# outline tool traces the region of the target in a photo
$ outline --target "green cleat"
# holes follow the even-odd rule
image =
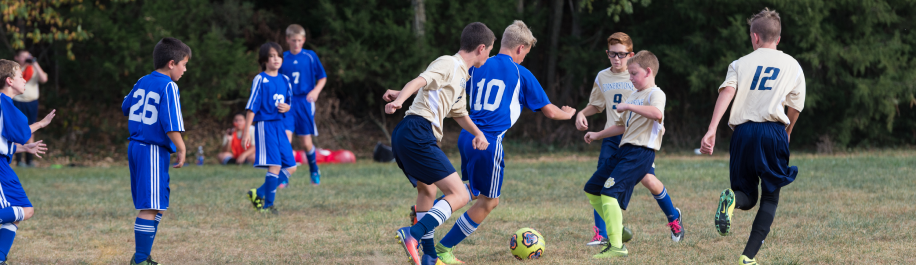
[[[279,215],[278,210],[274,207],[276,206],[269,206],[271,207],[264,208],[259,210],[260,213],[265,214]]]
[[[756,260],[754,259],[748,258],[747,256],[743,255],[741,255],[738,264],[743,265],[756,265],[758,264]]]
[[[721,193],[720,197],[717,210],[715,216],[715,224],[717,232],[722,236],[726,236],[730,234],[731,218],[732,214],[735,207],[735,197],[734,192],[730,189],[726,189]]]
[[[134,256],[131,256],[129,265],[160,265],[160,263],[153,261],[151,257],[148,257],[145,261],[138,263],[135,262]]]
[[[248,191],[247,196],[249,200],[252,204],[255,209],[256,210],[260,210],[262,207],[263,203],[263,199],[257,196],[257,189],[252,189]]]
[[[441,244],[442,243],[437,243],[435,247],[437,256],[442,263],[449,264],[464,264],[464,262],[456,258],[452,252],[454,248],[448,248]]]
[[[624,244],[620,248],[614,247],[610,244],[607,244],[605,248],[598,254],[593,256],[592,258],[595,259],[601,259],[613,257],[626,257],[628,256],[628,252]]]

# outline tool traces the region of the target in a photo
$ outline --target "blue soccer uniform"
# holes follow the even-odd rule
[[[315,103],[307,101],[306,97],[315,87],[319,79],[326,78],[326,72],[317,55],[314,51],[303,49],[297,54],[293,54],[289,51],[283,52],[283,63],[279,71],[280,73],[289,77],[292,88],[292,97],[291,101],[295,103],[289,111],[287,126],[297,135],[318,135],[317,128],[314,117],[315,113]]]
[[[271,76],[263,72],[255,77],[252,84],[251,95],[245,109],[254,113],[254,122],[255,131],[254,144],[256,149],[254,167],[265,168],[272,166],[278,166],[282,168],[280,175],[285,178],[289,178],[289,172],[285,169],[296,166],[291,145],[286,135],[285,130],[284,120],[288,113],[280,113],[277,107],[280,103],[290,104],[291,110],[296,105],[291,103],[291,88],[289,78],[284,75]],[[257,192],[259,197],[263,198],[264,202],[261,207],[268,208],[274,204],[275,192],[281,176],[268,172],[264,184]]]
[[[23,208],[33,207],[22,187],[18,177],[9,165],[16,150],[15,143],[24,144],[31,138],[32,132],[29,126],[27,117],[15,107],[11,98],[5,94],[0,94],[0,225],[0,261],[6,261],[18,227],[14,223],[24,220]]]

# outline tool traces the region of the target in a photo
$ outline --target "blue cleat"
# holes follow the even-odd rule
[[[420,258],[418,252],[418,240],[414,238],[410,235],[410,227],[403,227],[397,230],[397,236],[399,244],[403,247],[410,261],[416,265],[420,265]]]
[[[320,173],[318,172],[312,172],[310,178],[312,185],[316,186],[320,185]]]

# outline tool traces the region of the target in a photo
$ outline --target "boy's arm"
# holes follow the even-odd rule
[[[660,120],[663,118],[663,114],[661,110],[654,106],[644,105],[636,105],[623,103],[617,104],[617,112],[621,113],[628,110],[647,118],[654,120]]]
[[[721,119],[735,95],[736,90],[733,86],[728,86],[721,89],[715,106],[713,115],[707,132],[701,142],[701,153],[712,155],[715,143],[715,139],[718,125],[720,123]]]
[[[548,118],[554,120],[567,120],[571,118],[576,113],[575,109],[568,106],[564,106],[560,108],[553,104],[547,104],[539,110]]]
[[[473,134],[475,137],[473,140],[473,145],[475,149],[480,150],[486,150],[489,144],[485,136],[473,122],[468,116],[462,116],[460,117],[453,117],[454,120],[465,130]]]
[[[393,114],[396,110],[401,108],[404,102],[411,96],[416,93],[421,88],[427,85],[426,79],[422,77],[418,77],[413,80],[407,83],[401,91],[394,91],[396,95],[396,98],[386,105],[385,109],[387,114]],[[384,97],[383,95],[383,99],[388,100],[385,96],[390,96],[387,91]],[[390,93],[393,90],[389,90]]]
[[[599,132],[587,132],[584,138],[586,143],[589,144],[593,141],[602,139],[619,135],[623,134],[625,130],[625,127],[617,125],[612,126]]]
[[[166,133],[172,142],[176,146],[177,164],[172,168],[181,168],[185,161],[186,151],[185,144],[179,131],[171,131]]]
[[[797,119],[800,113],[801,112],[796,109],[791,107],[789,107],[787,113],[790,122],[789,124],[786,128],[787,136],[788,140],[790,141],[792,131],[795,125],[796,125]]]
[[[16,153],[24,153],[22,152],[33,154],[37,157],[41,158],[40,154],[44,154],[47,149],[46,145],[43,142],[43,140],[41,140],[28,144],[21,144],[15,143],[16,149]]]
[[[311,102],[315,102],[326,84],[327,78],[325,77],[326,78],[322,78],[317,81],[315,86],[312,91],[307,94],[307,101]]]
[[[30,125],[29,126],[31,130],[32,134],[33,133],[38,130],[47,126],[53,119],[56,115],[56,109],[51,111],[48,115],[40,121],[37,122]]]
[[[252,141],[251,135],[250,134],[250,130],[244,130],[243,133],[242,137],[242,141],[243,147],[249,147]],[[245,128],[250,128],[251,124],[252,124],[255,113],[248,109],[246,113]]]
[[[588,129],[588,124],[587,117],[595,114],[599,112],[597,108],[598,107],[596,107],[592,105],[587,105],[586,107],[577,114],[576,121],[576,128],[581,131],[584,131]]]

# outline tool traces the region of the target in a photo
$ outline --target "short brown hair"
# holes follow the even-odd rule
[[[258,63],[262,71],[266,71],[266,64],[269,59],[269,53],[272,48],[276,52],[278,56],[283,57],[283,51],[282,47],[278,44],[274,42],[266,42],[260,46],[259,51]]]
[[[621,44],[625,46],[628,52],[633,52],[633,44],[632,39],[625,33],[621,32],[617,32],[610,35],[607,39],[607,46],[609,46],[617,44]]]
[[[516,20],[506,28],[502,36],[501,43],[501,47],[506,48],[514,48],[520,45],[524,45],[530,47],[528,48],[532,47],[536,44],[537,40],[533,35],[531,31],[528,27],[522,20]]]
[[[287,27],[286,32],[286,36],[299,35],[305,36],[306,35],[306,31],[305,30],[301,25],[297,24],[292,24]]]
[[[167,66],[169,61],[174,61],[176,65],[186,57],[190,59],[192,52],[188,46],[178,39],[168,37],[160,40],[154,48],[153,55],[155,69],[161,69]]]
[[[780,37],[781,31],[781,19],[779,13],[768,8],[765,8],[747,20],[750,27],[750,32],[757,34],[761,41],[767,43],[776,41]]]
[[[0,59],[0,79],[3,83],[0,88],[6,88],[7,86],[6,82],[7,78],[15,78],[16,72],[21,70],[19,63],[9,60],[4,59]]]
[[[494,34],[484,23],[478,22],[474,22],[469,24],[463,29],[460,40],[460,50],[468,52],[474,51],[478,46],[482,44],[486,47],[492,46],[496,39]]]
[[[639,65],[643,69],[647,68],[651,68],[653,71],[653,77],[658,74],[659,62],[656,56],[651,52],[647,50],[641,50],[628,60],[628,65],[635,64]]]

